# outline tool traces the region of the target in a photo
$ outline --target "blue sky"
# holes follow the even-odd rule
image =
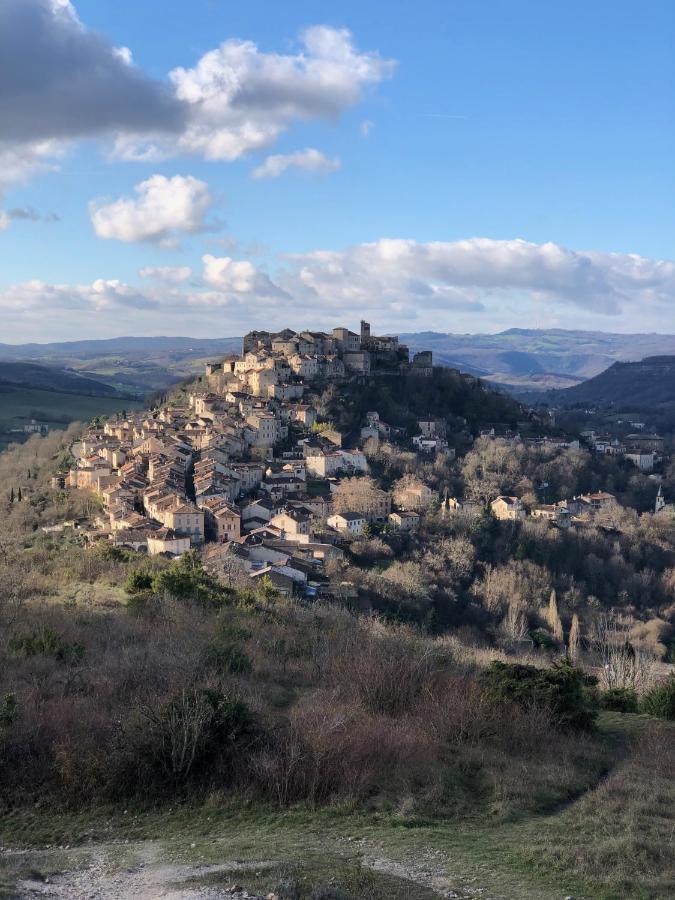
[[[365,311],[379,330],[495,331],[505,327],[588,327],[612,331],[675,330],[675,212],[675,6],[670,2],[468,2],[272,2],[80,0],[2,0],[0,27],[7,41],[27,40],[20,86],[0,84],[0,156],[11,154],[0,205],[0,305],[5,323],[0,340],[12,342],[135,334],[233,335],[250,326],[355,324]],[[176,124],[200,60],[227,41],[251,41],[249,62],[235,72],[239,92],[228,109],[218,99],[217,133],[228,143],[233,122],[264,129],[274,120],[273,133],[214,156],[213,114],[193,102],[189,108],[200,137]],[[28,70],[65,35],[77,35],[71,58],[83,59],[75,75],[93,94],[59,107],[59,66],[66,66],[55,49],[49,84]],[[274,73],[261,87],[258,65],[271,59],[296,68],[283,92],[289,112],[280,113]],[[132,66],[112,58],[119,46],[131,49],[134,76],[147,80],[147,98],[135,108],[136,89],[117,91]],[[41,19],[46,50],[32,48],[15,10],[34,6]],[[153,143],[153,159],[131,161],[113,147],[115,141]],[[86,71],[98,54],[106,58],[108,84],[94,86]],[[170,83],[172,110],[160,109],[159,93],[169,90],[168,74],[180,67],[189,74]],[[126,96],[114,122],[96,114],[118,94]],[[218,77],[232,83],[232,53],[218,60]],[[323,25],[319,50],[303,43],[304,32]],[[152,196],[139,212],[140,185],[156,176]],[[308,55],[317,62],[320,80],[302,67]],[[138,128],[145,111],[160,128]],[[48,126],[40,125],[45,109],[56,110]],[[262,166],[269,177],[252,177]]]

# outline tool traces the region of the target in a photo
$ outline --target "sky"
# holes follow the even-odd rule
[[[542,3],[537,0],[322,0],[142,0],[0,0],[0,342],[56,341],[134,335],[230,336],[255,328],[355,326],[365,316],[376,333],[422,331],[493,332],[512,327],[675,332],[675,4],[668,0],[592,0]]]

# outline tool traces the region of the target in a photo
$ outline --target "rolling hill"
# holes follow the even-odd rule
[[[636,361],[648,357],[675,354],[675,334],[623,334],[555,329],[510,329],[496,334],[453,334],[432,331],[399,335],[412,351],[432,349],[436,363],[456,368],[515,391],[542,391],[572,387],[600,373],[616,362]],[[240,350],[241,337],[203,338],[160,337],[126,337],[47,344],[0,345],[0,360],[29,362],[66,368],[83,376],[105,382],[123,393],[145,394],[163,390],[177,381],[197,374],[206,361]]]
[[[558,391],[551,391],[541,397],[556,405],[569,406],[580,404],[627,409],[662,410],[675,408],[675,356],[650,356],[638,362],[617,362],[598,375],[574,387]]]

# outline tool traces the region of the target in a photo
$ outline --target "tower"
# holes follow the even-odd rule
[[[361,319],[360,326],[360,330],[361,342],[362,344],[370,339],[371,334],[370,331],[370,323],[369,323]]]
[[[655,505],[655,513],[658,513],[664,509],[666,505],[665,499],[663,495],[662,485],[659,485],[658,491],[656,496]]]

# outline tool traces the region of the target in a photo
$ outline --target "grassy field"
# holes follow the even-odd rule
[[[110,415],[125,409],[135,409],[143,407],[142,401],[82,395],[27,388],[3,386],[0,392],[0,446],[14,440],[21,439],[20,435],[11,434],[12,429],[20,429],[33,419],[46,424],[51,428],[62,428],[74,421],[87,421],[98,415]]]

